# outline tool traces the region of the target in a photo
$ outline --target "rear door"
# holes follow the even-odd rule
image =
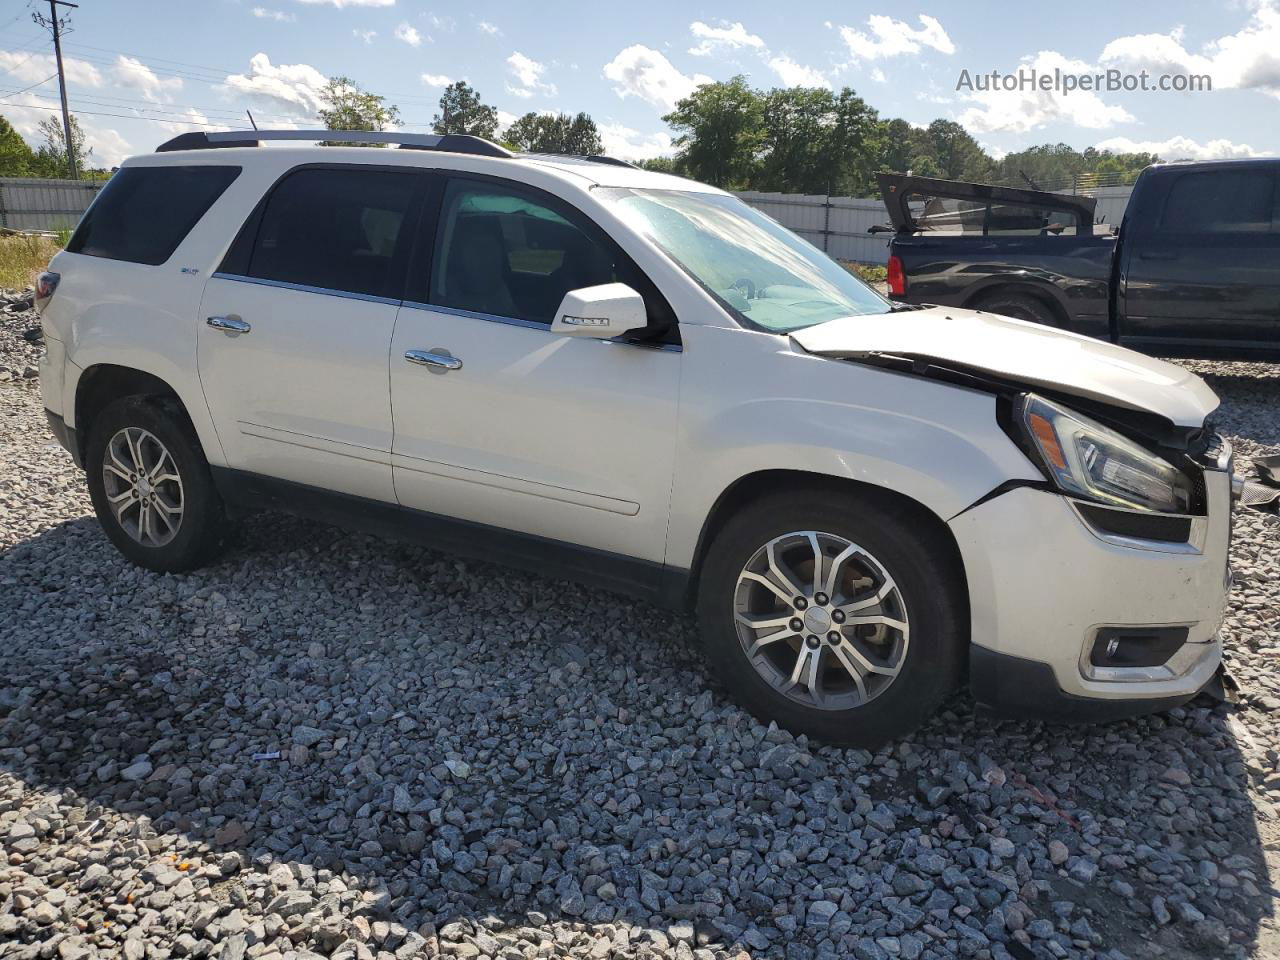
[[[654,329],[674,323],[665,300],[602,230],[559,198],[511,181],[453,175],[443,180],[436,228],[425,230],[423,258],[411,264],[407,299],[397,323],[389,362],[395,430],[393,458],[396,491],[403,506],[661,564],[663,559],[673,463],[681,358],[674,336],[648,343],[566,337],[550,331],[549,326],[566,291],[620,280],[645,295]],[[457,368],[419,365],[405,357],[412,351],[453,357]]]
[[[424,175],[411,169],[316,165],[292,170],[276,184],[242,231],[223,265],[206,286],[199,323],[198,364],[205,395],[229,465],[240,470],[394,503],[390,461],[392,425],[386,360],[398,309],[409,242],[417,223]]]
[[[1277,223],[1278,190],[1275,166],[1246,163],[1215,168],[1161,171],[1158,186],[1145,197],[1135,194],[1134,203],[1143,205],[1125,223],[1119,323],[1120,343],[1146,350],[1194,353],[1270,351],[1280,350],[1280,227]]]

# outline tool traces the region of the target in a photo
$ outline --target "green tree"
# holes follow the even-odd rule
[[[446,88],[439,101],[440,112],[433,117],[433,129],[436,134],[463,134],[476,136],[491,140],[495,138],[498,125],[498,117],[496,108],[483,103],[479,94],[464,81],[457,81]]]
[[[941,176],[933,141],[925,128],[915,126],[903,119],[895,118],[882,123],[882,151],[878,166],[883,170],[900,173],[911,173],[922,176]]]
[[[933,153],[942,177],[947,179],[980,182],[988,182],[995,174],[995,164],[972,136],[959,124],[953,121],[938,119],[929,124],[926,132],[933,148]]]
[[[690,177],[724,188],[742,187],[748,183],[756,164],[756,154],[762,138],[763,103],[759,94],[748,86],[745,77],[739,75],[727,81],[701,85],[677,103],[675,109],[662,118],[678,133],[674,143],[678,149],[677,162]]]
[[[876,159],[882,152],[882,131],[876,112],[849,87],[836,94],[824,88],[793,87],[772,90],[763,96],[760,163],[750,182],[757,189],[816,194],[862,195],[872,190]]]
[[[17,132],[6,118],[0,115],[0,176],[11,177],[26,177],[35,175],[36,154]]]
[[[327,130],[383,131],[399,124],[400,114],[397,106],[386,103],[385,97],[362,90],[355,81],[345,76],[336,76],[330,78],[319,94],[324,105],[318,110],[318,118]]]
[[[639,161],[637,165],[642,169],[649,171],[674,175],[683,175],[683,171],[675,159],[669,156],[658,156]]]
[[[581,112],[572,117],[562,113],[551,115],[529,112],[514,121],[504,135],[504,140],[516,149],[528,152],[592,156],[601,154],[605,151],[596,125],[588,114]]]
[[[48,116],[38,124],[38,128],[45,141],[36,151],[33,167],[33,175],[54,178],[66,178],[68,173],[66,140],[61,117]],[[85,136],[77,118],[73,115],[69,118],[76,170],[82,175],[89,170],[93,150],[85,145]]]

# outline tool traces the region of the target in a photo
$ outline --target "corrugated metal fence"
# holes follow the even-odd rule
[[[871,226],[887,224],[888,218],[883,203],[877,199],[758,192],[748,191],[736,194],[742,199],[796,232],[837,259],[883,265],[890,233],[869,233]],[[1105,225],[1119,225],[1132,188],[1128,186],[1098,188],[1086,192],[1098,199],[1096,215]]]
[[[55,230],[74,227],[82,214],[105,181],[75,181],[56,179],[22,178],[0,178],[0,227],[23,230]]]
[[[888,222],[882,202],[877,199],[755,192],[748,191],[737,194],[743,199],[839,259],[879,264],[884,261],[888,234],[871,234],[870,227]],[[0,226],[17,229],[52,230],[73,226],[104,183],[50,179],[0,178]],[[1119,224],[1131,187],[1121,186],[1099,188],[1089,192],[1098,198],[1098,216],[1107,224]]]

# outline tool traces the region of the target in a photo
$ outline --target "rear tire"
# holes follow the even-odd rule
[[[728,521],[708,550],[699,587],[698,618],[710,670],[738,701],[761,720],[838,745],[874,748],[911,732],[936,711],[961,680],[968,633],[966,600],[951,546],[907,507],[860,500],[816,488],[772,495],[752,503]],[[823,572],[814,580],[812,555],[822,555]]]
[[[1061,324],[1051,308],[1041,300],[1033,296],[1015,293],[995,293],[981,299],[973,305],[973,309],[1040,324],[1048,327],[1059,328]]]
[[[96,514],[106,535],[121,553],[135,564],[157,572],[171,573],[194,569],[214,557],[222,545],[226,524],[223,505],[214,486],[208,464],[187,417],[176,402],[162,398],[127,397],[112,402],[94,418],[87,441],[85,462],[88,486]]]

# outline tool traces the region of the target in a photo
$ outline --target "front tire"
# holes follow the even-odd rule
[[[87,444],[85,461],[88,486],[95,512],[106,535],[125,557],[146,569],[167,573],[187,571],[208,562],[222,546],[226,518],[206,460],[187,418],[177,403],[162,398],[126,397],[109,404],[93,421]]]
[[[947,541],[911,511],[895,503],[855,499],[829,491],[799,490],[760,499],[729,520],[709,548],[699,589],[698,616],[710,669],[757,718],[833,744],[873,748],[912,731],[931,715],[961,681],[968,629],[962,579]]]

